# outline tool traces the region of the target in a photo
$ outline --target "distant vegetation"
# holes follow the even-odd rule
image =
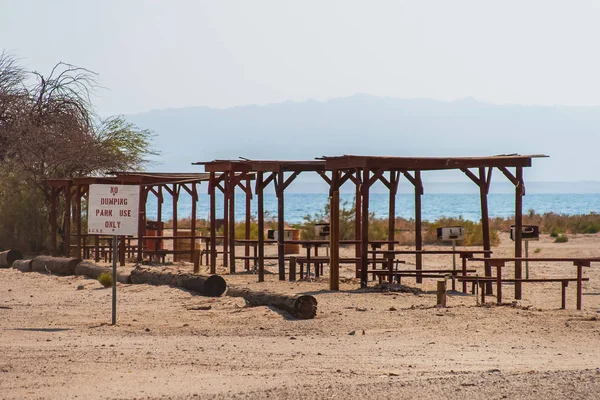
[[[556,238],[554,242],[557,243],[563,243],[568,242],[568,237],[564,234],[559,234]]]
[[[568,242],[567,234],[592,234],[600,232],[600,214],[591,214],[570,216],[552,213],[540,214],[531,211],[522,218],[525,225],[539,225],[541,234],[549,234],[557,243]],[[459,218],[441,218],[432,222],[424,221],[422,225],[423,233],[423,244],[436,245],[448,244],[437,239],[437,228],[447,226],[465,226],[467,233],[466,238],[456,244],[460,246],[481,246],[483,241],[481,224]],[[305,217],[305,222],[298,224],[286,224],[286,228],[293,228],[301,230],[302,239],[315,239],[315,224],[329,221],[329,209],[327,205],[322,211]],[[340,236],[341,240],[354,238],[354,218],[355,212],[353,204],[345,203],[340,208]],[[414,245],[414,220],[410,219],[397,218],[395,224],[395,239],[403,245]],[[508,232],[514,223],[514,219],[492,218],[490,222],[490,238],[492,246],[499,245],[499,232]],[[369,225],[369,237],[374,240],[381,239],[387,239],[388,231],[388,219],[375,218],[372,214]],[[209,222],[203,219],[197,221],[197,230],[208,235],[209,229]],[[245,238],[245,222],[236,222],[236,238]],[[277,222],[275,218],[268,215],[265,220],[265,229],[277,229]],[[254,218],[251,222],[250,237],[255,240],[258,236],[258,225]],[[178,229],[191,229],[191,220],[187,218],[178,221]],[[164,226],[168,229],[172,227],[172,221],[167,221]],[[220,228],[217,234],[222,234],[224,228]]]
[[[600,232],[600,214],[593,213],[581,215],[569,215],[559,214],[551,212],[542,214],[537,214],[534,210],[529,210],[529,212],[523,216],[523,224],[528,225],[536,225],[540,227],[540,232],[549,234],[553,237],[557,237],[560,233],[581,234],[592,234]],[[501,218],[495,218],[489,221],[491,225],[496,230],[508,231],[511,224],[514,224],[514,220]]]

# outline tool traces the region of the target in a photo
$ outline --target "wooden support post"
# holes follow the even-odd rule
[[[485,285],[485,281],[479,281],[478,284],[481,296],[481,304],[485,304]]]
[[[193,268],[193,272],[196,274],[198,274],[199,273],[200,259],[201,258],[200,251],[199,249],[194,249],[192,253]]]
[[[277,176],[278,180],[276,189],[278,201],[278,241],[277,239],[278,253],[279,280],[285,280],[285,267],[284,244],[284,177],[284,173],[280,170]]]
[[[437,306],[440,307],[446,307],[447,303],[447,296],[446,279],[437,282]]]
[[[126,240],[125,236],[120,236],[120,240],[117,242],[119,243],[118,260],[120,264],[120,266],[125,266],[126,252]]]
[[[568,281],[566,280],[564,281],[562,281],[561,300],[561,309],[566,309],[566,289],[568,285]]]
[[[157,198],[157,223],[158,227],[157,234],[158,236],[162,236],[163,234],[161,227],[162,223],[162,212],[163,204],[162,189],[162,185],[158,187],[158,191],[159,195]],[[160,240],[157,244],[157,247],[161,248],[159,247]]]
[[[293,256],[289,258],[289,281],[296,281],[296,257],[293,257]]]
[[[191,256],[191,260],[194,264],[194,268],[196,265],[195,255],[196,247],[196,230],[197,208],[198,196],[197,191],[196,182],[192,182],[191,185],[192,209],[191,212],[191,244],[190,242],[192,252]]]
[[[337,180],[338,171],[333,171],[332,176],[332,187],[333,191],[330,198],[330,290],[339,290],[339,192],[337,186],[334,187],[333,181],[337,183],[338,179]]]
[[[524,192],[523,173],[523,167],[516,167],[516,178],[517,184],[515,187],[515,251],[515,258],[522,258],[522,204]],[[515,261],[515,279],[522,279],[522,261]],[[522,282],[515,282],[515,299],[520,300],[522,297]]]
[[[362,201],[360,181],[360,173],[358,170],[356,173],[356,182],[355,205],[355,225],[354,236],[355,240],[361,240],[362,235],[361,232],[361,227],[362,221],[361,217],[362,209]],[[362,258],[361,248],[361,244],[357,243],[355,246],[355,258],[360,259]],[[362,261],[357,261],[356,266],[355,273],[355,277],[358,278],[360,277],[359,271],[362,264]]]
[[[175,238],[178,236],[178,205],[179,189],[179,185],[173,183],[172,206],[172,225],[173,237],[176,239],[173,239],[173,248],[176,252],[178,249],[177,242],[179,241]]]
[[[100,240],[98,235],[94,235],[94,258],[95,262],[99,262],[100,260],[100,248],[99,243],[100,245]]]
[[[51,189],[51,205],[50,214],[51,236],[51,249],[54,256],[58,255],[57,246],[57,232],[58,228],[57,223],[57,189],[53,187]]]
[[[210,226],[210,240],[208,241],[208,245],[210,248],[210,274],[216,274],[216,260],[217,256],[216,241],[216,183],[215,172],[210,172],[209,179],[210,212],[209,216]]]
[[[228,266],[228,262],[229,230],[229,213],[228,180],[228,173],[224,172],[222,175],[223,179],[223,184],[224,188],[223,193],[224,200],[223,209],[223,265],[226,269]]]
[[[489,224],[489,218],[488,203],[487,199],[489,184],[486,177],[486,172],[485,168],[479,168],[479,185],[481,208],[481,223],[482,227],[483,249],[486,250],[491,250],[491,244]],[[485,277],[491,277],[491,265],[487,262],[485,262]],[[493,293],[492,286],[492,282],[486,282],[486,288],[487,294],[490,295]],[[491,254],[485,253],[483,257],[489,258]]]
[[[245,199],[246,200],[245,205],[246,210],[245,221],[245,239],[248,240],[250,239],[251,231],[251,185],[249,176],[246,180]],[[245,243],[244,255],[246,256],[245,263],[245,270],[249,271],[250,265],[250,259],[248,258],[250,255],[250,250],[249,243]]]
[[[368,279],[368,267],[369,263],[368,256],[368,243],[369,237],[368,233],[369,219],[369,186],[370,170],[366,167],[363,171],[363,176],[361,188],[362,207],[361,241],[361,288],[366,288]]]
[[[229,175],[228,193],[229,201],[229,263],[230,273],[236,273],[235,250],[235,225],[236,221],[235,214],[235,190],[237,185],[235,183],[235,173],[231,172]]]
[[[461,254],[462,264],[462,276],[465,277],[466,277],[467,273],[467,258],[468,258],[466,254]],[[467,283],[468,282],[464,281],[462,283],[462,291],[463,293],[467,293]]]
[[[502,302],[502,268],[504,265],[504,263],[497,263],[496,266],[496,272],[497,276],[496,280],[497,286],[497,303],[499,306]]]
[[[83,260],[82,247],[82,215],[81,217],[82,209],[81,204],[82,190],[81,185],[76,185],[75,194],[75,215],[76,231],[77,229],[76,236],[76,257]]]
[[[582,270],[583,268],[581,264],[578,264],[577,267],[577,310],[581,310],[582,308],[582,281],[583,275]]]
[[[264,202],[263,191],[264,187],[263,180],[264,175],[263,172],[258,172],[256,178],[257,209],[258,227],[258,279],[259,283],[264,281]]]
[[[389,200],[389,210],[388,217],[389,215],[388,232],[388,240],[392,242],[395,238],[395,219],[396,203],[396,199],[398,180],[396,171],[390,171],[390,177]],[[387,245],[389,250],[394,250],[394,242]]]
[[[137,241],[138,245],[137,254],[137,262],[141,262],[143,258],[143,250],[144,240],[143,238],[146,234],[145,216],[146,212],[146,195],[145,197],[146,190],[144,186],[140,184],[139,189],[139,193],[138,216],[138,234]]]
[[[421,171],[418,170],[414,172],[415,186],[415,250],[422,250],[422,207],[421,202],[422,190]],[[420,273],[422,269],[422,254],[415,254],[416,264],[416,268],[417,272],[416,281],[418,283],[422,283],[422,277]]]
[[[69,181],[66,188],[65,195],[65,212],[64,223],[65,227],[64,232],[64,238],[63,242],[64,248],[63,255],[70,258],[70,247],[71,239],[70,241],[71,231],[71,210],[72,204],[71,200],[72,196],[72,183]]]

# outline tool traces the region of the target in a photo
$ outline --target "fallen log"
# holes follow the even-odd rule
[[[225,291],[227,286],[225,280],[219,275],[204,276],[195,274],[174,272],[169,270],[162,270],[139,267],[139,266],[131,271],[131,283],[136,284],[145,283],[155,285],[166,285],[179,287],[194,291],[205,296],[218,297],[222,295]]]
[[[288,312],[298,318],[305,319],[311,319],[316,316],[317,306],[317,302],[316,298],[310,295],[288,295],[262,291],[254,291],[247,289],[233,287],[229,287],[226,294],[227,296],[238,297],[243,297],[249,306],[272,306]]]
[[[19,260],[23,258],[23,254],[20,251],[16,250],[5,250],[7,251],[0,252],[0,268],[7,268],[11,267],[14,261]]]
[[[61,257],[43,256],[37,256],[32,260],[31,267],[34,272],[57,274],[58,275],[74,275],[76,266],[82,261],[81,259]]]
[[[12,268],[20,270],[22,272],[30,272],[32,271],[31,266],[32,260],[26,260],[18,259],[20,260],[15,260],[12,264]]]
[[[112,276],[112,268],[105,266],[100,266],[90,262],[86,261],[82,261],[75,267],[74,274],[77,275],[85,276],[92,279],[96,279],[103,273],[110,273]],[[125,284],[131,283],[131,271],[121,271],[117,270],[117,282]]]

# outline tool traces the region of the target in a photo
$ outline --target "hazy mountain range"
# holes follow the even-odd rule
[[[367,95],[356,95],[327,101],[288,102],[261,106],[243,106],[221,109],[202,107],[156,110],[127,116],[129,120],[141,127],[153,130],[157,135],[154,144],[163,154],[151,169],[159,171],[203,171],[202,167],[191,166],[191,162],[218,159],[235,159],[240,156],[252,159],[312,159],[316,156],[350,154],[412,156],[478,156],[515,153],[526,154],[547,154],[551,158],[534,160],[534,167],[526,170],[525,177],[535,192],[600,192],[600,156],[600,107],[588,107],[497,105],[480,102],[470,98],[452,102],[417,99],[412,100],[386,98]],[[426,173],[424,179],[437,185],[441,191],[470,191],[472,185],[459,173]],[[318,178],[308,176],[299,181],[298,191],[309,191],[312,183],[321,185]],[[492,188],[500,191],[511,190],[503,175],[497,174]],[[464,185],[449,184],[464,181]]]

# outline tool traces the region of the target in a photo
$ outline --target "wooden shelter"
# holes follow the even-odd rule
[[[178,200],[182,189],[192,197],[191,234],[189,239],[193,250],[196,239],[196,231],[198,187],[200,183],[208,180],[209,175],[204,173],[115,172],[111,176],[99,177],[82,177],[67,179],[48,179],[45,184],[50,187],[51,195],[50,221],[51,227],[51,248],[55,254],[70,255],[82,258],[85,247],[85,235],[82,231],[83,212],[82,201],[87,198],[90,184],[114,184],[135,185],[139,186],[140,192],[138,234],[136,239],[138,244],[135,250],[135,257],[138,261],[142,260],[143,246],[140,246],[146,233],[146,204],[149,193],[155,195],[158,203],[157,217],[158,223],[162,223],[162,207],[164,194],[170,195],[172,199],[173,215],[173,237],[177,236],[177,220]],[[62,198],[64,214],[63,250],[59,250],[57,246],[57,238],[59,230],[57,219],[58,205]],[[121,265],[125,263],[125,252],[120,250]],[[94,236],[95,248],[99,247],[98,236]],[[125,242],[121,240],[121,249],[125,250]],[[96,250],[95,259],[99,261],[99,254]],[[73,218],[75,227],[71,226]],[[75,239],[75,245],[70,244]]]
[[[486,157],[390,157],[346,155],[321,158],[326,161],[326,168],[332,172],[332,192],[338,191],[337,178],[347,171],[356,171],[357,178],[361,183],[361,200],[360,205],[362,217],[361,224],[361,288],[367,285],[367,258],[369,199],[370,187],[379,179],[390,189],[390,236],[394,230],[394,198],[400,176],[404,176],[415,188],[415,250],[422,250],[421,219],[421,197],[424,192],[421,176],[423,171],[446,170],[460,170],[465,174],[479,187],[481,207],[481,216],[483,235],[483,250],[491,250],[487,197],[494,167],[499,170],[513,183],[515,190],[515,257],[522,257],[521,231],[522,227],[522,198],[525,194],[525,186],[523,176],[523,167],[531,167],[533,158],[546,157],[542,155],[519,155],[514,154]],[[515,266],[517,279],[521,277],[521,262],[516,262]],[[416,269],[422,269],[421,254],[416,254]],[[491,267],[486,262],[485,271],[486,277],[491,275]],[[331,204],[332,212],[339,210],[339,205]],[[338,220],[340,215],[332,213],[331,220]],[[515,298],[520,298],[520,288],[517,289]],[[389,181],[383,177],[385,172],[389,172]],[[331,269],[337,269],[340,265],[331,265]],[[332,255],[339,249],[332,247]],[[514,173],[508,169],[514,167]]]
[[[259,281],[264,280],[264,211],[263,194],[266,187],[273,181],[278,201],[278,261],[279,279],[285,280],[284,235],[284,193],[287,188],[301,172],[316,172],[330,185],[330,221],[332,225],[331,262],[331,288],[336,290],[339,264],[339,242],[336,230],[339,229],[339,189],[348,180],[356,185],[356,204],[355,237],[361,242],[356,245],[356,255],[360,260],[356,270],[360,272],[361,286],[365,287],[367,283],[369,204],[370,187],[379,180],[389,189],[389,216],[388,239],[393,241],[395,229],[395,199],[400,178],[404,177],[414,186],[415,200],[415,250],[421,250],[423,242],[421,232],[421,197],[424,191],[421,172],[439,170],[460,170],[479,187],[484,250],[491,249],[487,197],[491,181],[493,169],[497,169],[504,174],[515,187],[515,222],[516,228],[515,257],[521,257],[522,198],[525,194],[523,168],[532,166],[532,158],[547,157],[543,155],[521,155],[513,154],[487,157],[388,157],[347,155],[327,157],[306,161],[260,160],[218,160],[194,163],[205,167],[205,171],[210,174],[209,181],[211,238],[216,236],[215,211],[215,191],[218,187],[224,194],[225,209],[229,210],[230,221],[228,238],[230,271],[235,273],[234,198],[235,188],[239,186],[251,197],[251,189],[242,183],[247,174],[256,173],[256,192],[258,205],[258,259]],[[211,254],[211,274],[216,270],[216,251],[213,247]],[[422,254],[416,254],[416,270],[422,269]],[[491,274],[490,266],[486,264],[485,271],[487,276]],[[521,266],[520,262],[515,266],[520,277]]]

